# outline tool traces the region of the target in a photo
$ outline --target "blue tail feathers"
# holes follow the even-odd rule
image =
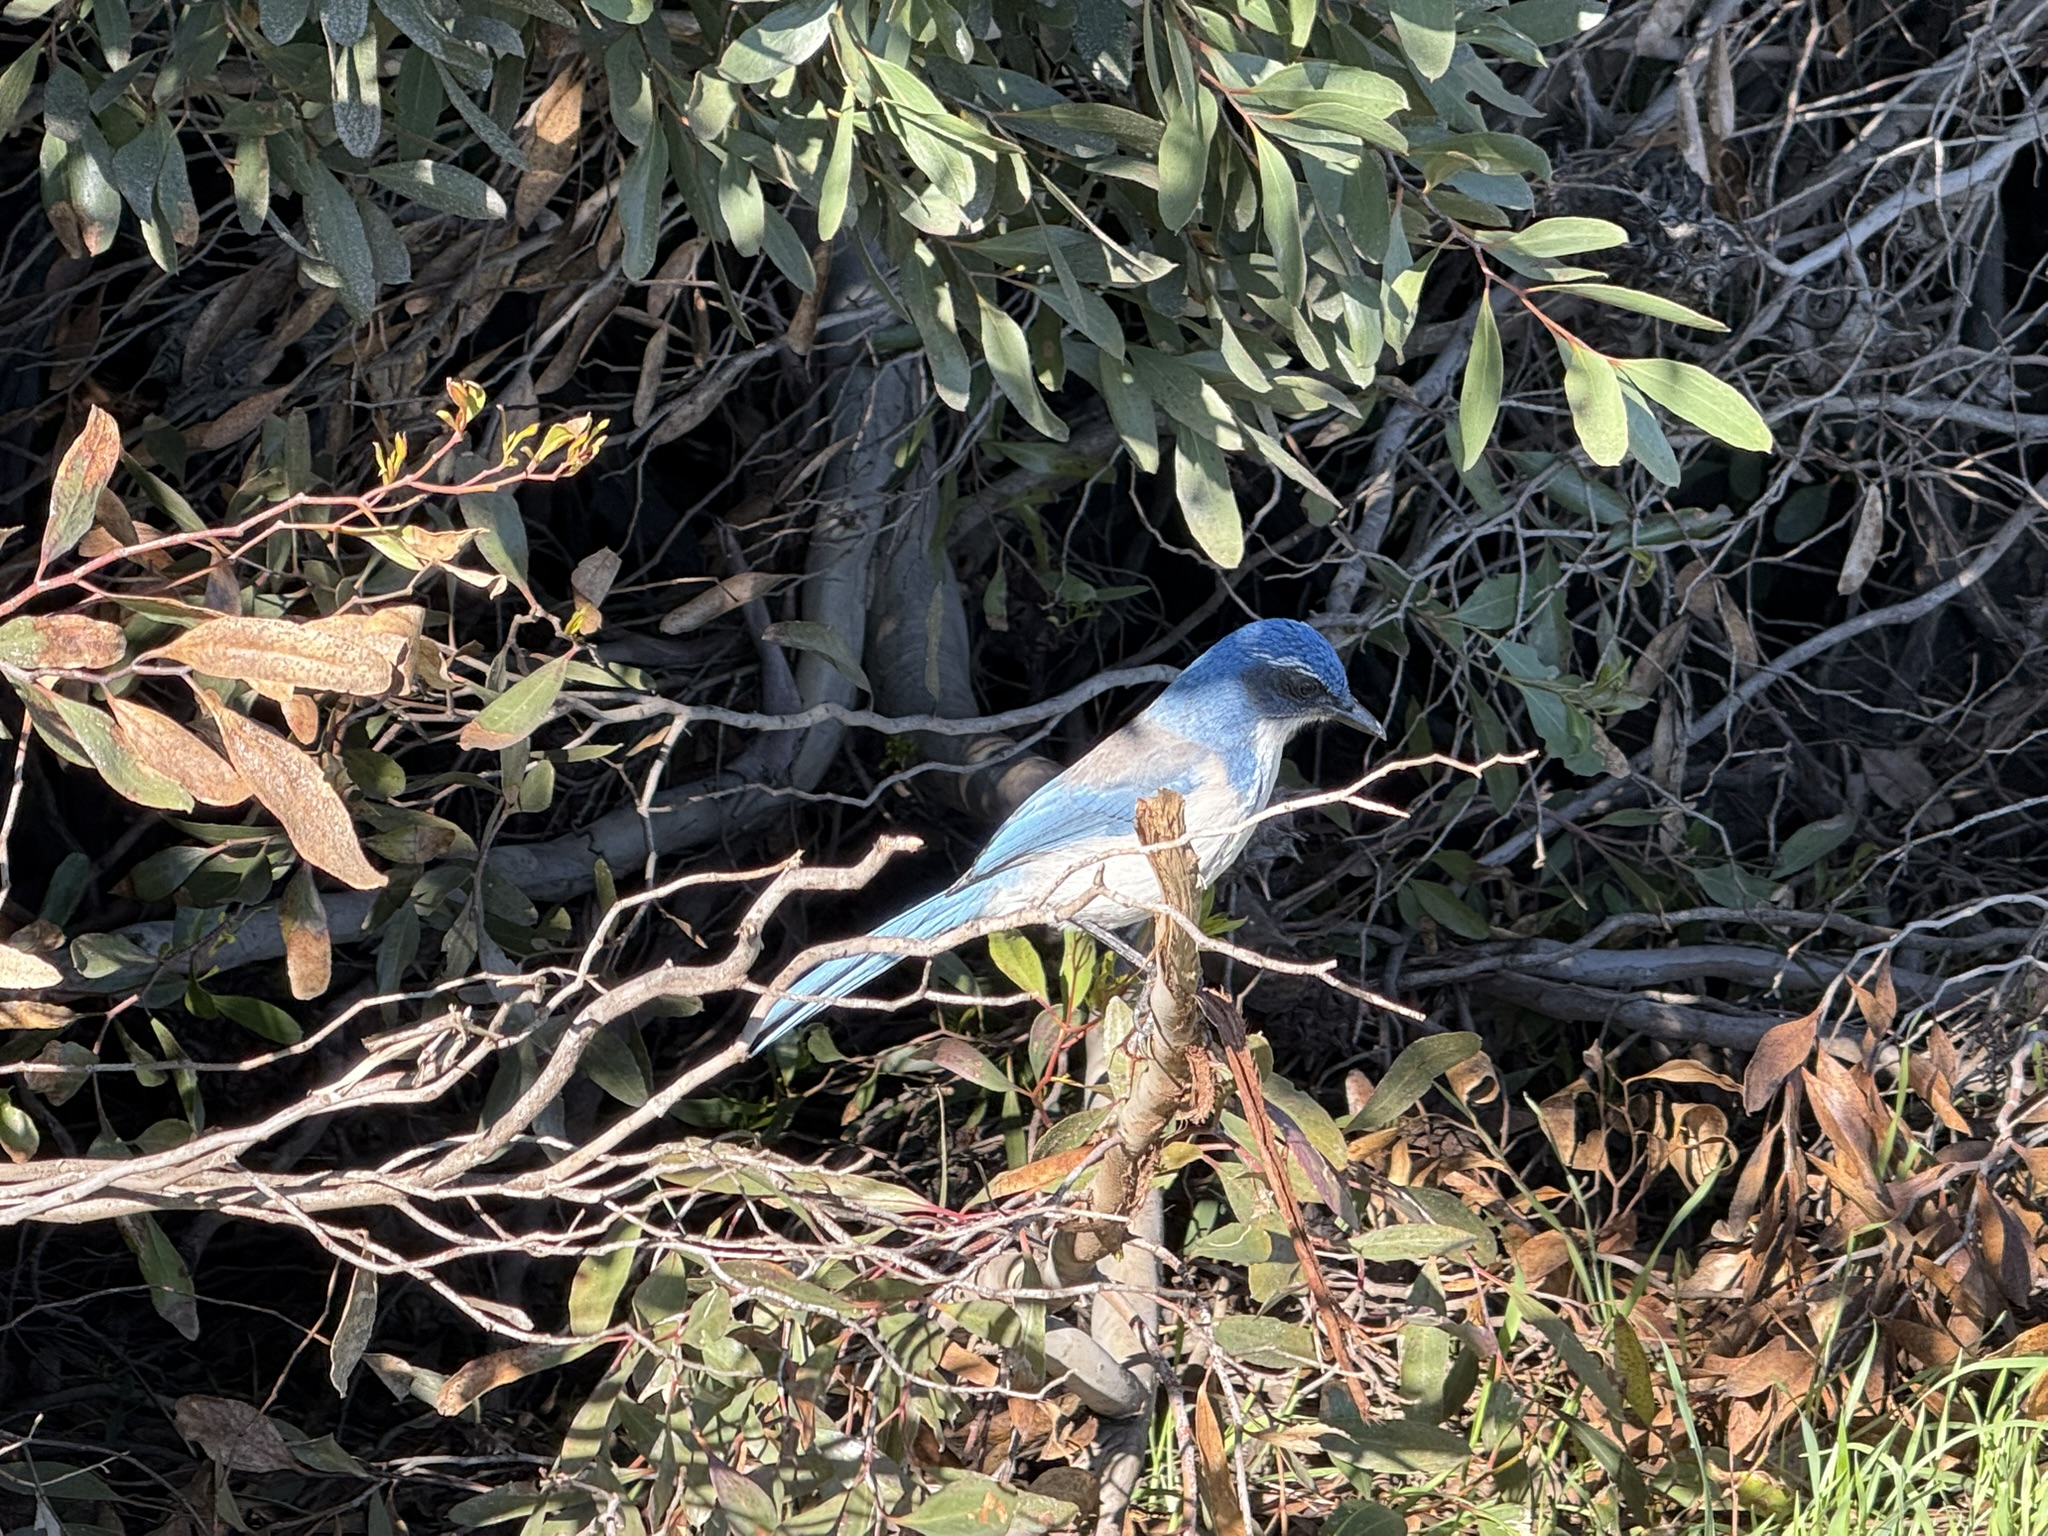
[[[895,953],[851,955],[825,962],[798,975],[786,988],[788,996],[775,1000],[749,1020],[741,1037],[751,1054],[830,1007],[834,999],[848,997],[907,958]],[[928,940],[981,916],[989,893],[987,885],[979,883],[964,889],[943,891],[870,931],[873,937]]]

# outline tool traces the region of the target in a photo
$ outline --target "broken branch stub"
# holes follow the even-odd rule
[[[1210,1099],[1197,1002],[1200,984],[1199,955],[1193,936],[1199,890],[1196,860],[1186,838],[1184,798],[1169,788],[1138,804],[1136,826],[1162,890],[1163,910],[1156,921],[1152,971],[1144,995],[1150,1025],[1133,1038],[1136,1056],[1127,1091],[1114,1107],[1106,1130],[1110,1141],[1101,1165],[1088,1188],[1089,1205],[1102,1218],[1062,1233],[1055,1250],[1060,1269],[1091,1266],[1122,1249],[1132,1217],[1144,1196],[1162,1144],[1176,1123],[1202,1116]]]

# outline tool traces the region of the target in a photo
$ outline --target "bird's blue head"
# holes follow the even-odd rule
[[[1353,697],[1342,663],[1326,639],[1307,624],[1292,619],[1266,619],[1245,625],[1211,647],[1189,667],[1168,691],[1194,694],[1232,683],[1243,691],[1244,700],[1260,718],[1300,727],[1321,720],[1343,720],[1379,737],[1386,734],[1380,721]]]

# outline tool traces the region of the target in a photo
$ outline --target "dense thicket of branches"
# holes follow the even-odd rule
[[[2048,1085],[2042,1079],[2044,474],[2043,3],[1505,5],[785,5],[17,3],[0,29],[0,523],[5,812],[0,824],[0,1218],[8,1248],[0,1395],[0,1515],[13,1527],[195,1531],[244,1520],[374,1532],[518,1518],[534,1529],[920,1530],[1321,1527],[1334,1536],[1532,1515],[1584,1528],[1781,1511],[1801,1413],[1881,1432],[1925,1384],[1985,1406],[1971,1363],[2039,1348]],[[790,960],[951,879],[1005,813],[1235,623],[1288,614],[1320,626],[1395,740],[1303,739],[1291,795],[1210,905],[1161,917],[1153,983],[1079,939],[972,941],[762,1062],[717,1074],[705,1059]]]

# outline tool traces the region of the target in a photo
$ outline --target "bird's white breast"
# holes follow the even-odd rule
[[[1001,900],[1001,911],[1082,917],[1105,926],[1125,927],[1143,920],[1159,907],[1162,897],[1149,857],[1135,835],[1090,839],[1033,860],[1033,878],[1014,882]],[[1213,885],[1235,862],[1256,829],[1255,816],[1269,803],[1287,737],[1283,726],[1260,723],[1253,744],[1254,774],[1234,780],[1221,754],[1208,754],[1210,762],[1183,791],[1185,819],[1203,887]]]

